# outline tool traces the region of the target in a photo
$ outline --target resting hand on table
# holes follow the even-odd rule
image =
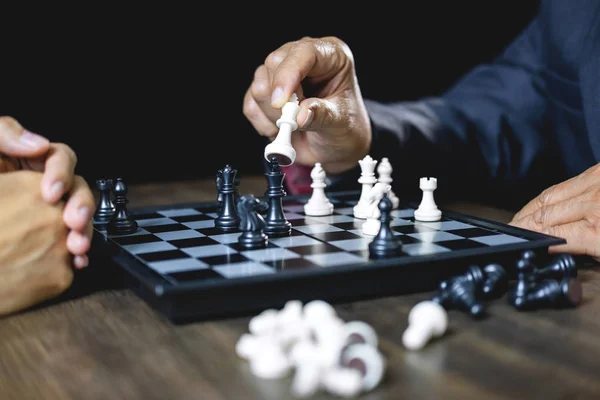
[[[92,227],[92,218],[95,207],[93,194],[83,178],[74,174],[77,158],[72,149],[63,143],[51,143],[45,138],[26,130],[12,117],[0,117],[0,172],[11,172],[21,170],[41,171],[42,175],[37,190],[29,194],[41,193],[42,198],[49,204],[57,204],[66,198],[63,215],[63,222],[70,231],[66,239],[67,247],[74,256],[73,261],[75,267],[82,268],[88,264],[87,253],[91,247]],[[30,192],[34,188],[27,188]]]
[[[285,44],[268,55],[264,63],[256,69],[253,80],[244,97],[243,110],[244,114],[259,134],[273,140],[279,132],[275,122],[281,117],[281,108],[290,98],[293,92],[298,95],[301,108],[297,116],[298,130],[292,134],[292,144],[297,154],[296,163],[311,166],[318,160],[329,173],[341,173],[356,166],[358,161],[368,154],[371,140],[371,126],[357,80],[352,53],[345,43],[333,36],[319,39],[307,38]]]
[[[600,260],[600,164],[590,168],[581,174],[545,190],[536,198],[531,201],[516,214],[510,224],[512,225],[566,239],[568,244],[551,247],[550,252],[564,252],[579,255],[587,255]]]

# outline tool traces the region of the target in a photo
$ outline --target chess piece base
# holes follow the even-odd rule
[[[274,141],[269,144],[265,147],[265,151],[264,156],[267,161],[270,161],[272,157],[275,157],[281,166],[287,166],[292,164],[295,160],[296,156],[296,152],[294,148],[290,146]]]
[[[238,241],[242,248],[247,249],[254,249],[263,248],[267,247],[268,243],[268,237],[265,233],[244,232],[239,236]]]
[[[273,225],[266,225],[264,229],[264,233],[270,237],[277,237],[286,236],[291,233],[291,223],[286,220],[284,221],[271,221]]]
[[[134,220],[118,220],[116,221],[112,221],[107,224],[107,233],[114,235],[118,235],[131,234],[136,232],[138,228],[138,223]]]
[[[331,215],[333,212],[334,208],[333,204],[329,203],[325,205],[322,205],[316,206],[309,202],[308,203],[304,205],[304,211],[307,216],[324,216]]]
[[[434,222],[440,220],[441,216],[441,211],[439,210],[427,211],[421,211],[417,209],[414,214],[415,219],[419,221],[426,222]]]

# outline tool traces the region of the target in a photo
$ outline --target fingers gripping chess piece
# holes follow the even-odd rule
[[[403,345],[410,350],[420,350],[431,340],[444,335],[448,327],[448,316],[447,312],[443,306],[433,301],[423,301],[414,306],[409,313],[408,318],[408,327],[405,331],[402,338]]]
[[[388,193],[388,196],[392,202],[393,207],[394,209],[398,208],[399,204],[399,200],[397,196],[396,196],[391,188],[393,180],[392,177],[392,172],[393,170],[390,162],[388,158],[384,156],[381,160],[377,168],[378,176],[378,182],[384,183],[390,185],[390,189]]]
[[[334,207],[327,197],[324,190],[326,186],[325,180],[326,176],[325,172],[320,163],[316,163],[311,172],[312,183],[311,186],[313,189],[312,195],[304,207],[305,214],[309,216],[323,216],[332,214]]]
[[[416,220],[425,222],[438,221],[441,217],[441,213],[436,204],[434,198],[433,193],[437,188],[437,178],[420,178],[420,188],[423,192],[422,200],[417,210],[415,211],[414,216]]]
[[[239,236],[238,241],[242,248],[249,249],[263,248],[267,246],[268,242],[268,237],[263,231],[265,224],[264,218],[260,213],[267,210],[268,204],[259,200],[252,195],[244,195],[239,198],[237,205],[238,211],[240,218],[240,229],[243,233]]]
[[[298,125],[296,119],[300,109],[298,98],[296,94],[294,93],[289,101],[282,108],[282,116],[275,122],[279,130],[277,137],[269,144],[265,147],[264,156],[267,161],[271,161],[272,157],[276,157],[281,166],[287,166],[293,164],[296,158],[296,152],[291,143],[291,133],[297,129]]]
[[[368,198],[369,192],[373,186],[377,183],[377,179],[375,175],[375,167],[378,162],[368,155],[361,160],[358,161],[361,169],[361,175],[358,180],[358,181],[362,186],[360,197],[357,204],[353,207],[353,214],[355,218],[366,219],[367,215],[366,214],[369,203]]]

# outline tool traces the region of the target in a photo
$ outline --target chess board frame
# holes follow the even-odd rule
[[[522,229],[482,218],[440,208],[446,218],[498,232],[521,237],[527,241],[440,253],[396,257],[387,259],[371,259],[358,264],[291,270],[280,273],[214,280],[171,283],[98,231],[94,229],[96,253],[113,262],[123,270],[127,285],[139,296],[174,323],[181,323],[252,314],[267,308],[280,308],[290,299],[305,301],[320,299],[334,303],[346,302],[435,290],[441,281],[463,272],[471,265],[485,265],[497,262],[505,267],[509,276],[514,274],[514,264],[524,250],[533,250],[541,260],[548,257],[547,249],[551,246],[567,243],[564,239]],[[133,216],[168,209],[189,208],[212,210],[219,204],[215,202],[182,203],[129,209]],[[345,202],[359,199],[359,192],[346,192],[329,193],[330,198]],[[285,201],[305,202],[309,195],[286,196]],[[416,208],[419,204],[407,201],[401,207]]]

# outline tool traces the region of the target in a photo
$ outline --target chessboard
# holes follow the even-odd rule
[[[327,193],[335,210],[328,216],[307,216],[303,209],[310,196],[285,196],[282,201],[284,216],[291,225],[291,232],[281,237],[270,237],[265,248],[247,249],[239,246],[240,228],[224,231],[214,225],[223,204],[219,201],[146,208],[132,208],[127,210],[137,225],[133,233],[110,233],[103,227],[95,227],[94,244],[123,271],[131,288],[150,305],[176,323],[254,314],[268,308],[280,308],[289,300],[309,301],[319,299],[335,303],[434,290],[444,280],[464,272],[472,265],[484,266],[493,263],[501,264],[509,275],[514,274],[516,261],[525,250],[532,250],[543,260],[549,246],[566,243],[562,239],[443,209],[439,221],[423,222],[414,219],[416,203],[402,203],[391,212],[390,228],[401,244],[401,252],[393,257],[375,258],[369,256],[369,245],[374,236],[365,235],[361,228],[366,220],[353,217],[353,209],[360,196],[359,192]]]

